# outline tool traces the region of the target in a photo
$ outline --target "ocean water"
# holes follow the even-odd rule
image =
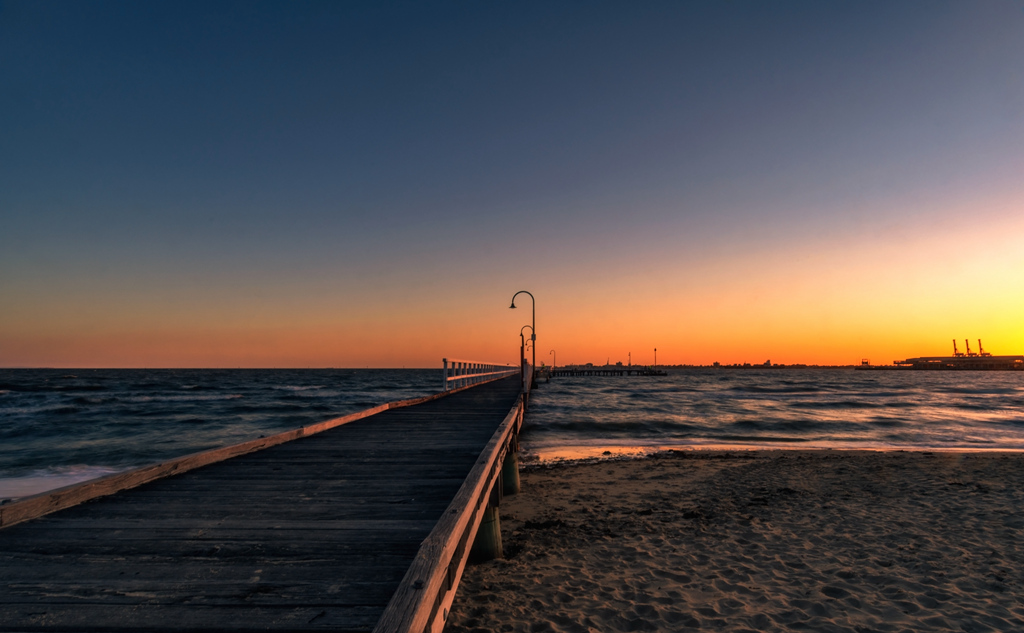
[[[668,447],[782,447],[1024,450],[1024,372],[934,372],[809,369],[671,370],[667,377],[557,377],[535,390],[521,440],[528,457],[546,459],[635,452]],[[441,383],[441,370],[20,370],[0,370],[0,499],[20,497],[115,472],[310,424],[386,402],[436,393]]]
[[[387,402],[426,395],[439,391],[442,380],[441,370],[92,370],[0,369],[0,499],[19,497],[199,451],[234,444],[336,417]]]
[[[587,457],[609,448],[641,449],[666,447],[817,448],[976,450],[1024,450],[1024,372],[859,371],[850,369],[700,369],[670,370],[666,377],[557,377],[535,390],[521,442],[532,452],[547,457]]]

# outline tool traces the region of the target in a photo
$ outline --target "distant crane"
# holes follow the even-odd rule
[[[966,356],[971,357],[975,355],[975,354],[971,352],[969,344],[969,339],[965,339],[966,347],[967,351],[966,352]]]
[[[954,357],[959,357],[963,356],[963,353],[959,352],[957,348],[957,344],[955,339],[953,339],[954,353]]]
[[[978,342],[979,352],[979,356],[986,357],[990,357],[991,353],[984,352],[982,345],[981,339],[979,337]]]

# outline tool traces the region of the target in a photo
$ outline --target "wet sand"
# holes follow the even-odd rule
[[[720,631],[1024,631],[1024,454],[827,451],[687,451],[635,460],[533,467],[522,472],[522,493],[502,501],[501,516],[506,558],[467,568],[445,631],[674,631],[700,629]]]

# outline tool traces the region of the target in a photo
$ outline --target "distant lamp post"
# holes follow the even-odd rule
[[[654,369],[657,370],[657,348],[654,348]]]
[[[550,350],[549,354],[553,355],[553,362],[552,369],[553,369],[557,367],[557,356],[555,350],[551,349],[553,350]]]
[[[536,344],[532,342],[535,341],[535,337],[532,336],[530,341],[526,343],[523,331],[527,327],[531,328],[531,334],[533,331],[532,325],[526,325],[522,326],[520,336],[521,334],[521,341],[524,345],[524,349],[528,351],[530,349],[531,343]]]
[[[521,329],[520,338],[521,336],[520,359],[520,387],[525,389],[525,371],[524,364],[525,352],[524,354],[525,346],[525,339]]]
[[[526,348],[525,338],[523,332],[525,328],[530,327],[532,333],[532,326],[527,324],[522,327],[520,332],[521,342],[520,367],[521,373],[521,386],[525,388],[525,376],[524,371],[523,362],[525,358],[525,353],[524,351]]]
[[[510,309],[515,309],[516,307],[514,301],[519,294],[526,294],[530,296],[532,304],[531,335],[531,340],[535,343],[536,340],[535,325],[535,299],[531,292],[525,291],[519,291],[514,294],[510,305]],[[536,367],[536,353],[535,344],[534,344],[532,363],[533,367]],[[535,380],[531,379],[531,389],[535,384]]]

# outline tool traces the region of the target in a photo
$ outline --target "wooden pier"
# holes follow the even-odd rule
[[[579,366],[577,367],[569,366],[553,369],[548,372],[551,376],[558,377],[605,376],[629,376],[633,375],[642,376],[667,376],[667,372],[647,367],[593,367]]]
[[[518,375],[425,398],[388,405],[242,445],[207,452],[0,506],[0,631],[159,632],[208,631],[439,631],[442,627],[474,541],[484,556],[501,552],[496,507],[503,492],[518,490],[515,451],[524,408]]]

